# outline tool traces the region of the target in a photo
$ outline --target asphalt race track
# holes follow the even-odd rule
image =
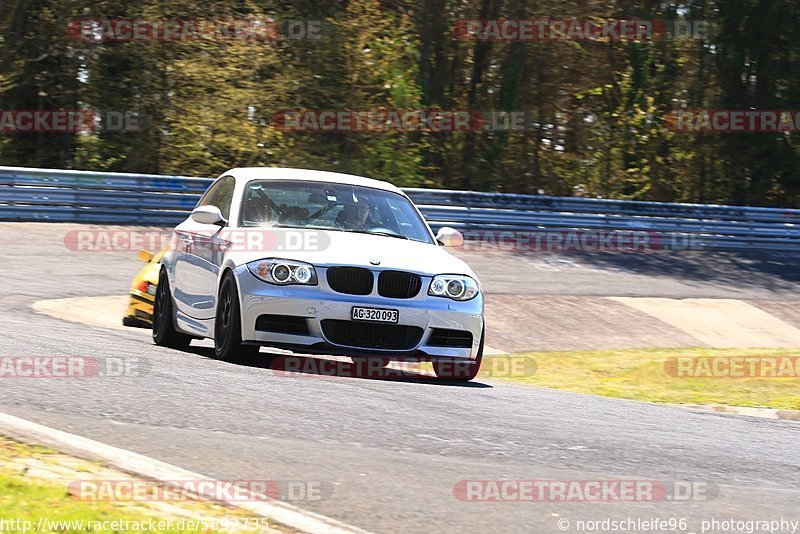
[[[133,252],[69,252],[63,238],[75,225],[0,223],[4,288],[0,297],[0,356],[60,355],[135,358],[148,362],[148,373],[138,377],[46,380],[6,379],[0,385],[0,411],[225,480],[257,479],[318,481],[331,491],[324,499],[293,503],[298,506],[373,532],[578,532],[576,520],[687,518],[689,531],[700,532],[700,520],[736,518],[750,520],[800,519],[800,423],[718,414],[480,380],[465,387],[428,380],[376,380],[312,375],[287,376],[264,367],[237,366],[210,359],[207,342],[182,352],[154,346],[147,331],[107,329],[63,321],[33,312],[30,305],[42,299],[125,294],[139,265]],[[680,254],[558,255],[468,254],[489,294],[650,296],[800,300],[800,264],[796,255],[755,253],[746,254],[689,252]],[[453,492],[460,480],[615,480],[695,481],[711,488],[708,500],[640,502],[462,502]],[[559,529],[559,519],[568,519],[567,529]]]

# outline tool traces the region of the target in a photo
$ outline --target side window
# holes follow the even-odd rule
[[[212,205],[220,209],[220,211],[225,219],[229,221],[230,211],[235,185],[235,179],[230,176],[226,176],[214,183],[199,201],[198,206]]]

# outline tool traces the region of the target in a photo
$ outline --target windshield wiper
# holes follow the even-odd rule
[[[408,237],[400,234],[388,232],[375,232],[363,230],[346,230],[353,233],[357,233],[371,235],[375,235],[384,236],[402,239],[408,240]]]
[[[295,224],[283,224],[279,223],[277,224],[270,225],[271,228],[289,228],[293,229],[326,230],[335,230],[335,228],[324,227],[320,226],[307,225]]]
[[[332,227],[327,227],[307,225],[297,225],[283,224],[277,223],[279,224],[270,225],[269,228],[287,228],[306,229],[313,230],[311,229],[330,231],[337,231],[342,232],[384,236],[408,240],[409,238],[404,235],[390,232],[376,232],[364,230],[354,230]]]

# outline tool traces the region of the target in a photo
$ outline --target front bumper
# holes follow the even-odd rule
[[[366,296],[352,295],[334,292],[327,284],[324,267],[317,267],[319,286],[277,286],[261,281],[242,266],[235,271],[240,294],[242,325],[242,339],[247,342],[290,348],[300,352],[354,355],[378,355],[389,360],[420,359],[473,359],[477,357],[483,330],[483,295],[466,302],[459,302],[444,298],[427,296],[427,290],[432,277],[423,276],[423,288],[416,297],[409,299],[384,298],[374,293]],[[396,309],[399,313],[398,325],[423,329],[418,342],[401,350],[337,343],[326,335],[322,320],[346,321],[357,328],[365,323],[351,320],[352,306]],[[256,322],[261,315],[278,315],[304,318],[308,330],[307,335],[299,335],[264,331],[256,328]],[[441,329],[470,332],[472,336],[471,347],[438,346],[431,343],[434,329]],[[373,326],[381,323],[368,323]]]

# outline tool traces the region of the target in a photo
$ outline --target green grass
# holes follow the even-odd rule
[[[208,528],[214,520],[223,525],[231,525],[235,519],[248,517],[243,511],[227,509],[204,501],[183,501],[176,505],[198,523],[198,528],[187,524],[184,530],[179,528],[179,522],[185,515],[174,510],[168,514],[151,503],[139,502],[83,501],[68,493],[66,485],[59,481],[32,477],[23,473],[19,465],[10,466],[14,460],[34,457],[47,463],[59,464],[60,455],[54,451],[42,447],[25,445],[0,436],[0,532],[36,532],[40,534],[55,533],[62,534],[95,532],[124,534],[129,533],[155,532],[173,534],[188,532],[210,533],[218,531]],[[40,518],[44,518],[49,523],[36,530]],[[94,464],[87,462],[81,469],[91,471]],[[83,521],[83,529],[77,527],[75,521]],[[251,528],[255,523],[247,523]],[[252,527],[249,532],[256,532]]]
[[[45,518],[50,524],[50,528],[43,528],[40,532],[48,533],[53,532],[68,533],[87,532],[86,527],[80,531],[76,525],[54,525],[53,522],[92,521],[146,521],[149,516],[136,514],[112,503],[96,502],[81,502],[68,495],[63,487],[45,485],[23,480],[16,476],[0,471],[0,521],[16,520],[18,525],[24,525],[28,522],[29,531],[33,531],[40,518]],[[88,532],[142,532],[132,529],[122,529],[88,530]],[[25,526],[15,528],[12,524],[5,527],[9,530],[16,530]],[[166,530],[165,532],[184,532],[176,530]],[[4,527],[0,523],[0,530]]]
[[[670,376],[665,370],[665,360],[679,357],[800,356],[798,350],[768,349],[656,349],[652,350],[622,350],[543,352],[512,356],[526,359],[525,368],[532,368],[530,360],[535,361],[535,372],[512,374],[492,373],[492,367],[485,364],[489,358],[485,358],[481,376],[550,388],[651,402],[682,404],[711,404],[748,407],[763,407],[794,410],[800,409],[800,378],[732,378],[718,377],[710,378]]]

